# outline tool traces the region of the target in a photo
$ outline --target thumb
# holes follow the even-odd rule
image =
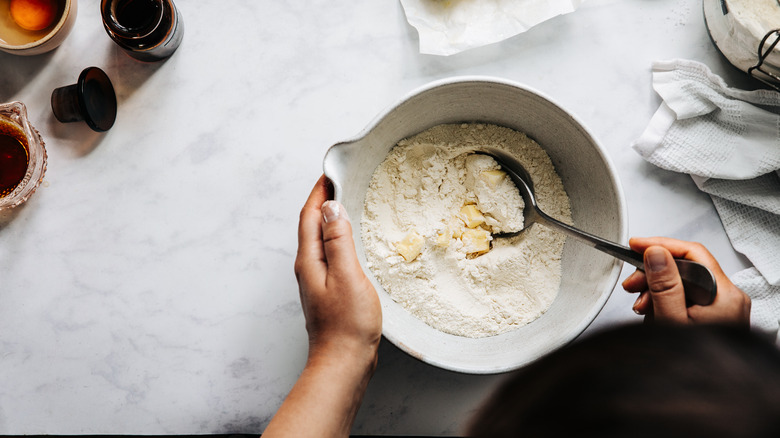
[[[688,323],[688,318],[683,285],[676,265],[670,252],[661,246],[650,246],[644,253],[645,272],[653,306],[654,319],[658,321],[680,323]]]
[[[362,272],[357,259],[350,220],[344,207],[336,201],[329,200],[323,203],[321,210],[323,215],[322,225],[324,252],[329,271],[337,275],[348,275],[355,272]]]

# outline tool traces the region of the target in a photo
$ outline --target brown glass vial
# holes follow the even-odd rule
[[[184,31],[184,27],[179,13],[172,0],[101,0],[101,11],[104,27],[111,38],[129,55],[139,60],[149,62],[159,61],[170,57],[180,45]]]

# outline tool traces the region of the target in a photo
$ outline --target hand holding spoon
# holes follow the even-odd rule
[[[540,223],[557,230],[586,244],[632,265],[644,271],[643,255],[634,251],[629,248],[588,233],[550,217],[541,210],[537,204],[534,194],[532,179],[523,166],[514,158],[502,150],[494,148],[484,147],[474,152],[490,156],[498,162],[511,178],[520,192],[525,204],[524,212],[525,230],[533,223]],[[717,291],[717,287],[715,277],[707,267],[697,262],[684,259],[675,259],[676,264],[683,284],[688,305],[709,305],[714,301]],[[495,236],[501,237],[501,233]]]

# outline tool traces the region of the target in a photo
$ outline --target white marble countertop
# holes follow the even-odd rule
[[[661,101],[651,88],[650,66],[653,60],[683,58],[704,62],[734,87],[757,87],[722,59],[707,35],[699,0],[590,0],[573,14],[557,17],[507,41],[448,57],[420,55],[416,30],[408,25],[399,2],[176,0],[186,26],[182,47],[166,63],[140,64],[122,53],[103,31],[96,0],[80,0],[76,27],[62,46],[52,53],[26,59],[0,53],[0,101],[22,100],[47,144],[50,162],[43,185],[23,207],[0,216],[0,434],[192,434],[261,432],[302,369],[306,354],[306,337],[293,270],[298,212],[321,171],[321,160],[329,145],[355,135],[382,110],[407,92],[432,80],[458,75],[492,75],[524,83],[549,95],[580,118],[610,152],[626,193],[631,235],[663,235],[704,242],[731,275],[749,265],[733,250],[708,196],[699,192],[688,176],[666,172],[644,162],[629,146],[642,132]],[[470,376],[446,371],[421,363],[384,341],[378,368],[355,424],[354,434],[457,435],[469,416],[503,376]],[[119,97],[119,116],[112,130],[96,134],[84,124],[59,124],[53,116],[48,101],[53,88],[74,83],[81,69],[98,65],[110,75]],[[589,330],[639,318],[631,312],[632,297],[619,287]]]

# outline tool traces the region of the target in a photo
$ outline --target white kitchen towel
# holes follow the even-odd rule
[[[653,63],[653,87],[664,100],[644,133],[632,146],[646,160],[665,169],[690,174],[699,188],[710,195],[733,246],[747,257],[770,285],[780,286],[780,166],[780,93],[766,90],[747,91],[729,88],[721,78],[715,75],[703,64],[685,59]]]
[[[735,284],[738,287],[750,296],[752,301],[751,318],[751,326],[755,329],[759,330],[774,338],[780,342],[780,338],[777,335],[780,324],[780,286],[775,286],[769,285],[761,274],[754,268],[749,268],[733,275],[731,279]]]

